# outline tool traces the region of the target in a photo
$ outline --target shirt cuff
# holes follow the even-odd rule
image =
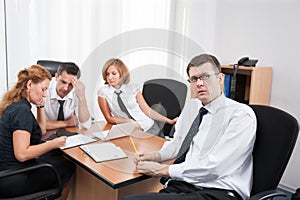
[[[182,164],[173,164],[169,166],[169,174],[172,179],[176,180],[180,179],[181,181],[182,177]]]

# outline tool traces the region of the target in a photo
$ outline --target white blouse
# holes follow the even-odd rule
[[[113,92],[118,91],[116,92],[123,91],[120,95],[121,98],[128,111],[130,114],[146,132],[148,130],[154,125],[154,120],[153,120],[146,115],[141,109],[137,101],[136,97],[141,88],[140,86],[132,84],[125,84],[127,85],[122,85],[120,89],[116,89],[108,85],[101,86],[96,94],[100,97],[105,98],[108,103],[110,110],[112,115],[119,118],[129,118],[126,113],[123,112],[120,108],[117,101],[117,95]]]

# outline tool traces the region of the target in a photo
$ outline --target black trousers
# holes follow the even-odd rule
[[[163,189],[158,192],[160,193],[152,193],[133,195],[127,196],[122,199],[125,200],[178,200],[232,200],[242,200],[242,198],[234,191],[220,189],[210,188],[197,188],[194,186],[185,182],[179,181],[173,181],[173,180],[169,182],[168,187]]]
[[[42,168],[41,169],[35,170],[31,172],[18,175],[13,177],[8,177],[4,179],[6,180],[1,180],[0,187],[0,198],[15,196],[19,196],[36,192],[47,188],[51,188],[52,186],[56,185],[54,174],[48,170],[50,169]],[[47,163],[52,164],[59,174],[61,178],[62,185],[66,183],[72,176],[75,169],[75,165],[70,161],[63,156],[61,150],[57,149],[49,152],[41,156],[34,161],[37,163]]]

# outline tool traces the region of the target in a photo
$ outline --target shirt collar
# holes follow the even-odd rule
[[[32,106],[29,101],[25,98],[23,98],[22,97],[21,102],[26,105],[27,105],[31,110]]]
[[[215,114],[218,110],[220,108],[224,106],[226,98],[224,94],[222,93],[221,95],[205,106],[204,106],[208,111],[210,113]]]
[[[111,92],[112,93],[116,92],[114,91],[120,92],[121,90],[123,94],[125,92],[126,93],[128,86],[125,84],[124,84],[118,89],[113,87],[109,85],[108,85]]]

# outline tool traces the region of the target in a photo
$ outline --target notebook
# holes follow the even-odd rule
[[[82,134],[77,134],[75,135],[69,136],[67,137],[65,145],[62,147],[59,148],[61,149],[65,149],[81,145],[91,143],[97,141],[96,139],[92,138],[89,136]]]
[[[76,132],[70,132],[63,128],[62,129],[54,130],[46,131],[48,132],[44,135],[43,136],[43,140],[46,141],[51,140],[58,137],[63,136],[67,136],[67,137],[79,134]]]
[[[112,126],[110,130],[102,131],[100,131],[92,133],[93,136],[98,138],[104,141],[118,138],[126,136],[132,135],[132,133],[136,127],[136,126],[135,122],[127,122],[129,123],[125,123],[114,125]]]
[[[96,162],[101,162],[118,159],[127,158],[127,156],[121,148],[116,146],[115,144],[109,142],[105,143],[100,143],[102,144],[96,143],[79,146],[85,152]]]

